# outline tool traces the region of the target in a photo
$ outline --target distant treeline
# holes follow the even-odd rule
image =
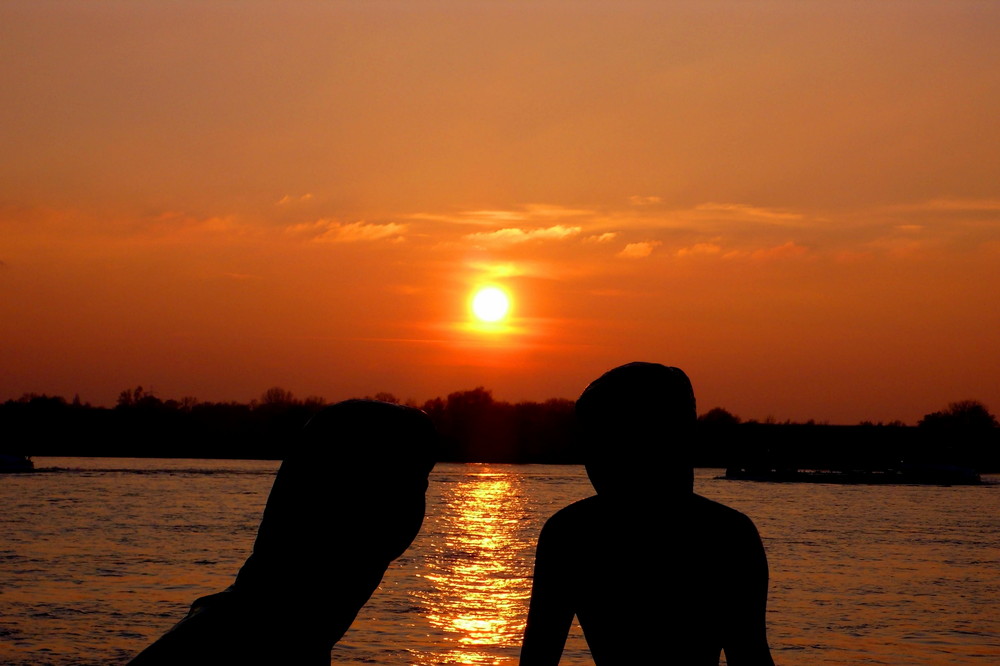
[[[296,444],[303,425],[327,402],[317,397],[299,399],[277,386],[249,403],[162,399],[137,387],[122,391],[114,408],[95,407],[55,396],[28,394],[0,405],[0,452],[39,456],[107,456],[280,459]],[[813,423],[744,421],[720,407],[699,416],[695,465],[709,467],[763,465],[779,468],[847,469],[888,468],[902,463],[963,465],[984,472],[1000,472],[1000,428],[995,417],[978,401],[964,401],[927,415],[915,427],[896,422],[838,426]],[[440,460],[460,462],[580,463],[575,441],[574,402],[565,399],[512,403],[495,400],[490,390],[480,387],[410,405],[424,410],[434,422],[441,437]],[[392,394],[381,393],[368,397],[389,402],[399,402]],[[345,445],[331,440],[330,446]]]

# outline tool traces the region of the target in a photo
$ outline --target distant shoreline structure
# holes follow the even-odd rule
[[[954,465],[913,465],[896,468],[878,469],[850,469],[840,470],[818,469],[773,469],[746,467],[729,467],[721,478],[732,480],[791,483],[821,483],[855,485],[882,485],[886,484],[909,485],[984,485],[981,475],[973,469]]]

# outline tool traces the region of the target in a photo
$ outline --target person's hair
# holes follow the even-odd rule
[[[615,368],[605,373],[589,385],[577,401],[576,410],[579,419],[583,422],[597,423],[613,419],[636,418],[673,426],[689,426],[696,421],[696,404],[692,386],[688,377],[681,369],[656,363],[642,362],[632,362]]]
[[[696,419],[696,404],[690,380],[681,369],[656,363],[634,362],[610,370],[591,383],[576,402],[576,411],[579,436],[588,473],[598,493],[632,493],[650,491],[651,477],[655,476],[657,489],[690,491],[692,487],[691,441]]]
[[[420,410],[380,401],[351,399],[325,407],[306,424],[302,434],[303,449],[299,454],[312,460],[357,465],[376,464],[381,475],[396,472],[424,480],[435,463],[437,451],[437,436],[429,417]]]

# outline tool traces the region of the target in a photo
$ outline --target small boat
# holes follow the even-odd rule
[[[0,454],[0,473],[13,473],[34,472],[34,465],[29,456],[5,454]]]

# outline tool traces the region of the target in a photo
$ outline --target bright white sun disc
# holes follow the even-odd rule
[[[481,320],[487,322],[496,322],[502,319],[506,314],[510,306],[509,299],[504,291],[495,287],[486,287],[478,291],[474,297],[472,303],[472,309],[475,315]]]

